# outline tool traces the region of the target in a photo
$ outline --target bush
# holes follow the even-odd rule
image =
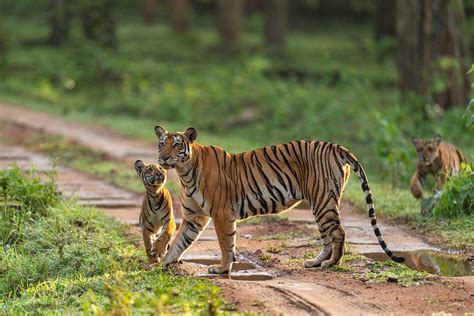
[[[33,169],[24,175],[17,165],[13,168],[6,171],[0,171],[0,241],[2,245],[10,245],[22,240],[24,228],[25,224],[47,214],[49,207],[57,204],[59,198],[59,194],[53,181],[45,183],[41,182],[39,178],[34,177],[35,173]]]
[[[464,164],[463,163],[460,175],[455,177],[451,177],[446,183],[442,194],[433,212],[434,216],[451,217],[455,217],[469,215],[474,215],[474,173],[472,170],[472,166]]]

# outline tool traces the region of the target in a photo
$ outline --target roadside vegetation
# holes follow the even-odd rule
[[[94,209],[82,207],[59,196],[53,182],[40,182],[33,171],[23,174],[17,167],[7,171],[0,171],[0,274],[0,314],[47,314],[51,313],[58,314],[129,314],[133,313],[160,314],[192,313],[214,314],[226,307],[219,297],[219,289],[209,281],[188,276],[184,277],[173,276],[159,269],[147,271],[142,268],[145,262],[142,249],[136,249],[125,236],[126,226],[106,217]]]
[[[181,130],[191,125],[199,129],[198,141],[207,144],[217,144],[231,152],[238,152],[266,145],[304,138],[325,140],[345,145],[359,158],[368,173],[379,215],[409,224],[424,234],[428,234],[451,248],[471,251],[474,240],[473,212],[453,216],[421,217],[418,202],[409,194],[408,181],[415,169],[416,153],[410,142],[411,136],[430,137],[437,133],[460,147],[473,162],[474,145],[467,111],[461,107],[445,111],[435,104],[427,104],[415,96],[402,99],[398,93],[393,44],[389,41],[378,43],[373,39],[370,24],[322,20],[299,29],[298,24],[289,31],[286,55],[279,57],[259,46],[263,20],[261,15],[255,14],[246,19],[241,53],[230,57],[215,50],[219,42],[212,19],[205,17],[197,19],[193,29],[183,36],[175,36],[163,22],[149,27],[136,17],[124,14],[122,23],[118,24],[118,48],[113,51],[83,38],[79,32],[72,32],[71,43],[60,48],[37,44],[26,49],[22,45],[29,40],[48,37],[48,25],[40,18],[29,18],[18,24],[20,13],[1,17],[7,36],[7,58],[2,64],[0,80],[0,100],[13,102],[87,122],[96,122],[126,135],[154,141],[153,127],[158,123],[169,130]],[[42,149],[53,152],[66,163],[80,170],[94,166],[94,172],[122,186],[139,191],[138,181],[130,181],[132,170],[113,172],[116,168],[113,163],[101,162],[81,149],[75,152],[87,158],[69,157],[60,143]],[[352,179],[346,195],[364,211],[363,194]],[[468,21],[468,32],[472,32],[472,21]]]

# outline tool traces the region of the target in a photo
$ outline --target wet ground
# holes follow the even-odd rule
[[[239,224],[237,247],[239,257],[231,274],[227,276],[207,275],[207,266],[218,262],[221,255],[212,223],[201,237],[184,256],[182,265],[177,267],[181,272],[209,278],[222,287],[224,297],[240,309],[273,314],[317,315],[335,314],[346,315],[427,313],[445,311],[460,313],[474,310],[474,277],[453,278],[435,277],[432,282],[416,287],[405,287],[398,284],[374,284],[354,279],[351,273],[332,270],[302,269],[302,258],[310,252],[317,254],[321,246],[315,222],[309,210],[297,209],[289,212],[289,221],[246,225]],[[0,104],[0,118],[26,130],[36,130],[66,137],[101,151],[123,162],[128,168],[135,159],[153,157],[155,145],[127,139],[99,127],[76,123],[37,112]],[[84,204],[97,206],[113,217],[130,224],[131,238],[140,246],[139,228],[133,225],[137,223],[140,210],[140,197],[90,176],[82,174],[68,168],[60,167],[58,185],[66,195],[74,195]],[[397,253],[406,254],[408,264],[415,268],[443,275],[472,275],[472,262],[457,262],[450,256],[443,257],[432,252],[440,249],[431,245],[403,226],[390,225],[382,220],[380,224],[382,233],[389,247]],[[344,202],[341,209],[341,221],[347,233],[348,246],[352,253],[361,253],[374,260],[385,260],[366,215],[353,208],[349,203]],[[0,168],[5,168],[15,160],[23,169],[35,164],[40,171],[49,171],[52,165],[44,155],[25,151],[19,143],[15,146],[0,146]],[[179,205],[175,205],[179,222]],[[177,180],[171,176],[170,182]]]
[[[421,250],[417,251],[401,252],[396,254],[405,258],[404,264],[411,268],[419,271],[423,271],[438,275],[455,277],[458,276],[474,276],[474,257],[465,258],[462,256],[447,254],[441,251],[434,251]],[[388,258],[382,253],[377,252],[373,253],[364,253],[365,256],[374,260],[381,261],[386,261]]]

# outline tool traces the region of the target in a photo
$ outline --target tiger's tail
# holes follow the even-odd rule
[[[366,174],[364,170],[359,162],[356,157],[344,148],[345,158],[345,163],[349,164],[350,166],[356,174],[361,184],[362,189],[365,194],[369,219],[370,217],[372,227],[380,245],[386,254],[394,261],[400,263],[405,261],[405,258],[401,257],[395,256],[391,250],[389,250],[386,244],[381,235],[381,233],[377,223],[372,195],[368,182]]]

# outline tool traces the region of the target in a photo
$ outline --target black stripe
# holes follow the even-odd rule
[[[363,182],[362,185],[362,190],[365,191],[366,191],[370,190],[369,186],[367,182]]]
[[[374,217],[375,216],[375,212],[374,208],[370,208],[368,212],[369,217]]]
[[[367,195],[366,199],[366,203],[368,204],[372,204],[373,202],[371,194]]]
[[[195,211],[187,207],[183,204],[182,207],[187,211],[191,212],[192,213],[197,213]]]

